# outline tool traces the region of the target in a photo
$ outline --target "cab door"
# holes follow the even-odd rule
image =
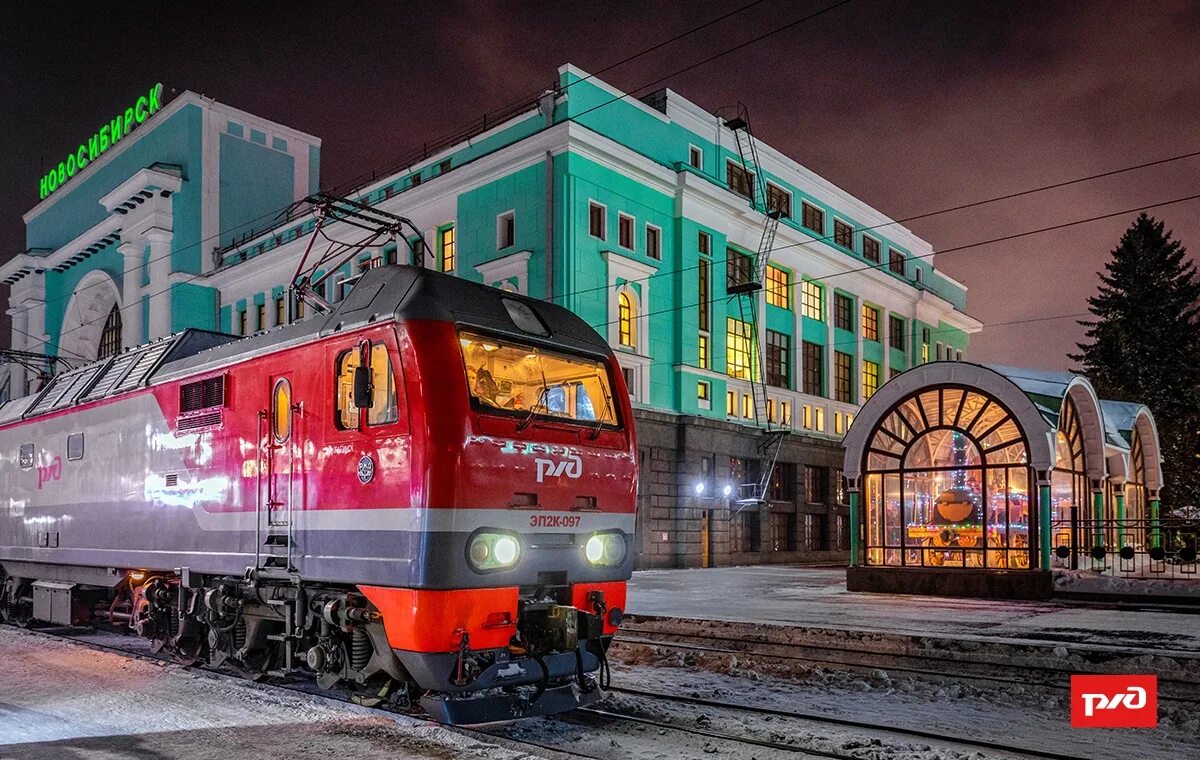
[[[291,372],[270,376],[268,407],[259,415],[264,424],[260,444],[260,469],[258,529],[260,566],[294,568],[295,550],[294,511],[302,508],[303,492],[300,441],[302,437],[297,429],[303,406],[295,397]]]

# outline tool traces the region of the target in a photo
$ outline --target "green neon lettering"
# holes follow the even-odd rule
[[[105,125],[97,132],[99,153],[103,153],[107,151],[110,145],[109,130],[109,126]]]
[[[147,97],[143,96],[137,99],[134,109],[135,120],[139,124],[143,123],[148,116],[147,107]]]
[[[67,179],[65,163],[60,161],[57,168],[57,184],[62,185]]]
[[[87,151],[87,146],[81,144],[76,151],[76,162],[78,170],[82,170],[89,162]]]
[[[123,133],[128,134],[131,130],[134,124],[134,112],[131,106],[124,111],[124,126]]]
[[[48,181],[46,176],[40,177],[39,186],[39,200],[44,199],[49,195],[50,191],[48,187]]]
[[[52,169],[50,173],[47,176],[47,184],[49,192],[53,192],[58,186],[57,177],[56,171]]]
[[[109,127],[110,139],[112,145],[114,145],[123,137],[122,123],[122,119],[119,115],[118,117],[110,121]]]
[[[156,83],[151,89],[149,95],[149,112],[152,114],[156,112],[161,106],[162,83]]]
[[[77,169],[77,163],[74,155],[69,155],[65,163],[67,177],[73,177]]]
[[[89,138],[87,145],[88,155],[88,161],[90,162],[96,159],[100,155],[99,138],[99,133],[98,133]]]

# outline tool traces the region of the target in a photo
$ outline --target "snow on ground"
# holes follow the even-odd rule
[[[353,757],[357,758],[479,758],[516,759],[530,755],[481,743],[431,723],[399,716],[390,716],[319,697],[257,686],[252,683],[104,652],[34,633],[0,626],[0,759],[34,760],[138,758],[205,760]]]
[[[1165,578],[1152,575],[1148,568],[1137,568],[1143,577],[1123,577],[1108,571],[1053,569],[1053,581],[1056,592],[1079,594],[1103,594],[1147,597],[1151,600],[1157,597],[1200,599],[1200,577],[1184,578]]]
[[[1186,612],[1161,612],[1081,606],[1052,601],[1030,602],[858,593],[846,592],[844,568],[819,568],[788,566],[762,566],[702,569],[638,571],[630,582],[627,609],[630,614],[859,630],[881,630],[901,634],[996,638],[1014,641],[1072,641],[1102,645],[1153,647],[1200,652],[1200,616]]]

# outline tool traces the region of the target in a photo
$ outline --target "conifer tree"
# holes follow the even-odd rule
[[[1123,235],[1105,267],[1097,295],[1088,299],[1093,320],[1083,321],[1088,342],[1077,344],[1081,352],[1071,356],[1088,376],[1101,398],[1146,403],[1154,416],[1160,440],[1163,460],[1164,489],[1161,496],[1164,511],[1200,504],[1200,372],[1200,285],[1195,264],[1188,259],[1186,249],[1161,222],[1143,212]]]

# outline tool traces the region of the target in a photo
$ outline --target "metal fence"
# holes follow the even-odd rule
[[[1200,543],[1200,520],[1179,518],[1098,520],[1075,516],[1071,519],[1051,523],[1052,563],[1054,567],[1091,570],[1116,576],[1138,578],[1189,579],[1200,578],[1200,566],[1197,562],[1197,550]]]

